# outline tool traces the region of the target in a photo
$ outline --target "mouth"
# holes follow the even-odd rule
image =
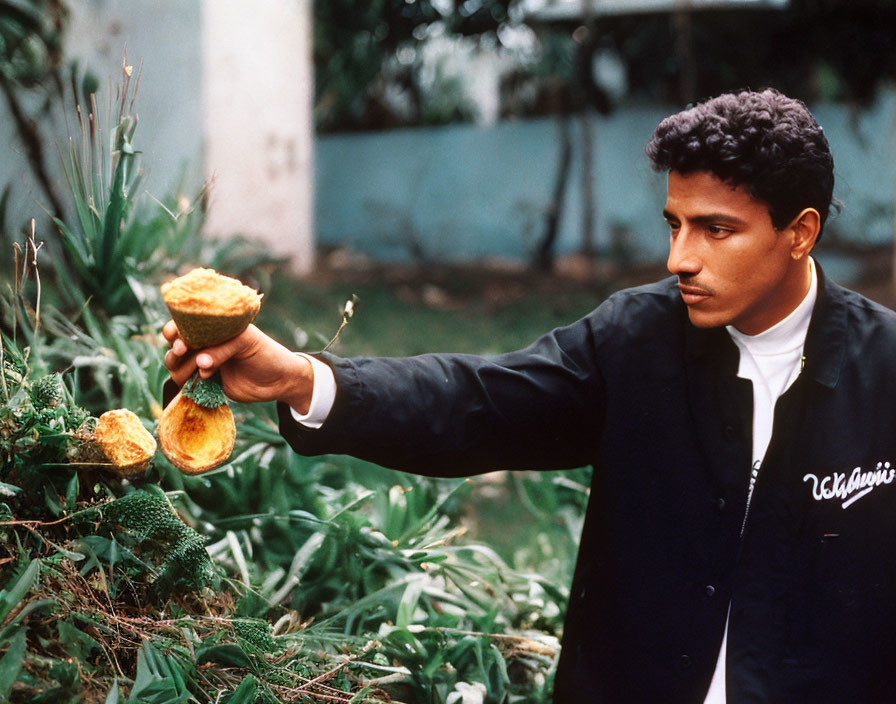
[[[698,287],[681,284],[679,284],[680,293],[684,302],[687,306],[695,305],[709,298],[712,295],[706,290]]]

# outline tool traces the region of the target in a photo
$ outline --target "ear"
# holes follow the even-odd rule
[[[787,228],[793,232],[793,238],[791,246],[791,255],[794,260],[799,260],[808,256],[815,244],[821,229],[821,219],[817,210],[813,208],[806,208],[798,214]]]

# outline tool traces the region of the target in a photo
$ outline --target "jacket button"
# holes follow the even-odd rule
[[[724,510],[726,506],[726,502],[724,498],[719,498],[718,501],[718,507],[719,511],[723,511]]]
[[[690,656],[685,654],[680,656],[679,664],[682,669],[687,669],[692,665]]]
[[[733,425],[727,424],[724,428],[724,432],[725,436],[729,439],[733,438],[735,433],[735,429]]]
[[[710,597],[714,596],[715,592],[715,588],[711,585],[707,585],[705,589],[705,592],[708,597]]]

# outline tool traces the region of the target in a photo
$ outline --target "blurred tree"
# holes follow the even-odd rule
[[[896,80],[896,4],[890,0],[792,0],[785,10],[720,10],[683,13],[602,17],[595,23],[598,44],[611,45],[625,63],[631,99],[663,100],[682,104],[730,90],[773,85],[786,93],[805,100],[827,99],[865,104],[871,101],[882,84]],[[682,34],[689,34],[688,47],[681,47]]]
[[[27,95],[44,91],[34,113],[48,111],[52,96],[63,94],[63,82],[60,71],[62,64],[62,37],[67,17],[66,7],[61,0],[0,0],[0,88],[20,139],[24,145],[29,165],[48,202],[47,206],[55,216],[63,216],[63,208],[47,172],[42,139],[34,115],[26,108]]]
[[[425,46],[435,38],[473,38],[509,55],[515,64],[502,72],[501,114],[506,117],[569,113],[592,108],[604,113],[618,102],[662,100],[680,105],[728,90],[771,85],[807,101],[823,99],[867,104],[882,84],[896,80],[896,3],[891,0],[791,0],[787,9],[714,10],[609,16],[590,14],[585,3],[581,16],[557,22],[542,21],[537,13],[525,15],[518,0],[315,0],[315,66],[317,85],[316,117],[319,130],[379,129],[398,126],[470,120],[473,112],[464,104],[459,86],[450,85],[450,95],[436,95],[445,85],[424,86]],[[624,90],[615,92],[604,87],[595,67],[606,56],[617,62],[624,73]],[[509,50],[507,36],[520,29],[528,30],[532,46],[525,50]],[[388,96],[403,95],[407,109],[398,112]]]
[[[421,79],[422,62],[420,48],[426,40],[436,35],[467,37],[493,36],[501,25],[507,21],[510,8],[519,0],[361,0],[314,0],[314,53],[316,92],[315,116],[318,129],[324,131],[354,129],[380,129],[405,124],[436,123],[469,119],[459,98],[446,106],[428,106]],[[391,91],[401,93],[408,108],[400,113],[391,106],[388,95]],[[437,104],[439,95],[432,95],[432,102]]]

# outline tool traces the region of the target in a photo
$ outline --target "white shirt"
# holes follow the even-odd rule
[[[797,378],[801,370],[804,344],[817,294],[817,276],[814,264],[810,258],[811,280],[809,291],[800,304],[784,319],[764,332],[751,336],[743,334],[732,326],[726,328],[740,352],[738,376],[751,380],[753,389],[753,416],[752,469],[747,496],[751,497],[760,467],[771,438],[774,418],[774,410],[777,400]],[[728,623],[726,619],[725,631],[712,681],[704,704],[726,704],[725,680]]]
[[[335,379],[331,368],[326,364],[311,356],[301,353],[296,353],[311,362],[313,377],[313,385],[311,402],[307,413],[301,414],[294,408],[290,407],[291,413],[295,420],[305,426],[314,429],[320,428],[327,417],[335,401],[336,387]]]

